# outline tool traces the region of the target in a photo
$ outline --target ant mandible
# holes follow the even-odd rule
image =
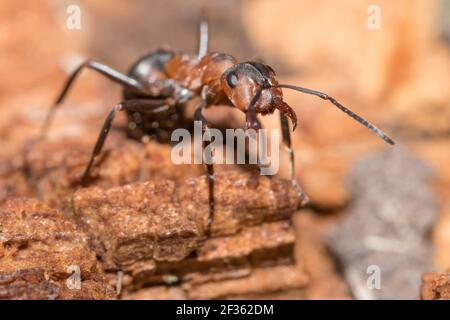
[[[92,60],[85,61],[71,74],[56,101],[48,113],[42,131],[44,137],[50,125],[55,111],[62,103],[77,76],[86,68],[94,70],[124,87],[124,100],[114,106],[106,118],[81,180],[81,186],[85,186],[96,157],[100,154],[113,121],[118,111],[125,111],[128,117],[128,136],[138,139],[148,136],[154,136],[163,141],[171,131],[183,124],[182,111],[184,106],[194,98],[199,100],[194,117],[195,121],[201,121],[203,133],[209,129],[207,121],[203,114],[204,109],[214,105],[227,105],[235,107],[246,114],[246,129],[251,128],[257,130],[262,128],[256,114],[268,115],[279,109],[282,140],[289,154],[290,174],[292,184],[296,187],[303,202],[307,202],[307,197],[295,179],[294,154],[291,144],[291,137],[288,118],[292,121],[292,131],[297,127],[297,117],[295,112],[283,99],[282,88],[291,89],[327,100],[391,145],[395,142],[382,131],[347,108],[325,93],[297,86],[277,83],[275,72],[270,66],[256,62],[238,62],[233,56],[222,53],[208,52],[208,22],[204,17],[200,23],[198,54],[194,55],[164,50],[158,50],[139,59],[132,67],[128,74],[124,74],[108,66]],[[209,212],[207,232],[210,232],[214,214],[214,169],[212,164],[206,164],[209,189]]]

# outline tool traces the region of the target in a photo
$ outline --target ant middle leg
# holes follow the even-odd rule
[[[55,102],[52,106],[48,112],[41,131],[41,137],[44,137],[51,123],[55,111],[62,103],[68,92],[75,80],[82,70],[86,68],[91,69],[98,72],[104,76],[115,82],[120,84],[125,87],[137,93],[145,94],[147,93],[145,87],[141,83],[134,79],[108,66],[92,60],[88,60],[80,65],[69,77],[66,82],[63,88]]]
[[[207,172],[208,189],[209,195],[208,193],[209,205],[209,213],[207,222],[207,226],[206,235],[209,236],[211,232],[211,229],[213,221],[215,209],[214,196],[214,171],[213,162],[211,157],[210,161],[205,161]],[[200,106],[196,110],[194,116],[194,121],[200,121],[202,125],[202,135],[209,130],[209,126],[207,121],[202,112],[206,106],[206,102],[202,101]],[[204,158],[203,155],[205,148],[212,142],[208,141],[204,142],[202,138],[202,159]]]
[[[280,122],[282,134],[282,140],[286,147],[289,157],[289,171],[292,184],[297,190],[301,198],[301,204],[304,205],[310,201],[308,197],[299,184],[296,178],[295,167],[295,157],[294,152],[292,148],[291,141],[291,135],[287,116],[282,112],[280,112]]]
[[[98,138],[94,148],[92,152],[91,157],[85,170],[80,182],[81,186],[85,186],[88,180],[90,171],[94,163],[95,159],[100,153],[102,149],[112,124],[117,112],[121,111],[142,112],[150,112],[155,113],[164,112],[169,110],[170,101],[166,99],[150,100],[152,99],[135,99],[131,100],[126,100],[115,105],[105,120]]]

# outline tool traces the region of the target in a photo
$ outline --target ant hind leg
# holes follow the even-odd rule
[[[201,17],[199,28],[198,50],[198,57],[200,58],[204,56],[208,51],[209,39],[209,23],[206,12],[204,11],[203,10]]]
[[[87,166],[81,179],[81,186],[85,186],[89,177],[89,174],[92,167],[96,158],[100,153],[102,149],[112,124],[117,112],[122,111],[148,112],[150,111],[155,113],[164,112],[169,109],[168,103],[163,99],[159,100],[141,99],[135,99],[133,100],[126,100],[122,102],[115,105],[105,120],[102,128],[94,148]]]
[[[86,68],[91,69],[98,72],[111,80],[120,84],[125,87],[138,93],[145,93],[146,90],[142,84],[136,80],[108,66],[92,60],[88,60],[80,65],[69,77],[66,82],[63,88],[55,102],[52,106],[48,112],[41,130],[41,137],[44,137],[50,125],[53,118],[54,113],[62,103],[66,96],[69,90],[72,86],[75,80],[82,70]]]

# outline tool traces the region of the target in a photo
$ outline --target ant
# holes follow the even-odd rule
[[[293,185],[297,188],[303,204],[307,202],[307,197],[297,182],[295,175],[294,152],[291,146],[290,119],[293,132],[297,125],[297,117],[295,112],[283,99],[282,88],[294,90],[330,101],[335,106],[376,134],[386,142],[393,145],[394,141],[382,131],[347,108],[325,93],[297,86],[277,83],[275,71],[269,66],[258,62],[239,62],[231,55],[208,51],[209,28],[207,19],[203,17],[200,23],[198,53],[195,55],[164,50],[158,50],[139,59],[132,67],[128,74],[121,73],[108,66],[92,60],[85,61],[71,74],[56,101],[49,111],[42,129],[43,137],[50,126],[55,111],[62,103],[77,76],[85,69],[92,69],[124,87],[124,100],[114,106],[106,118],[90,158],[80,182],[81,186],[85,186],[95,160],[101,151],[116,114],[121,111],[127,112],[128,120],[128,135],[137,140],[154,135],[159,141],[167,139],[171,132],[185,123],[182,112],[187,103],[194,99],[198,99],[194,119],[201,122],[203,134],[209,129],[207,120],[203,114],[204,109],[216,105],[228,105],[242,111],[246,117],[246,129],[251,128],[257,130],[262,128],[256,114],[266,115],[273,113],[278,108],[283,141],[289,154],[290,176]],[[214,169],[212,164],[206,164],[209,190],[209,212],[207,233],[209,234],[214,214]],[[203,149],[207,146],[204,142]]]

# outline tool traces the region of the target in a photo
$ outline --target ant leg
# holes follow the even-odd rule
[[[209,192],[209,212],[207,228],[206,234],[209,236],[211,231],[211,227],[213,222],[215,206],[214,205],[214,168],[212,162],[208,164],[206,160],[207,175]],[[209,128],[207,121],[202,112],[206,105],[207,104],[203,101],[201,105],[196,109],[194,117],[194,121],[201,121],[202,125],[202,134],[204,134]],[[202,146],[202,152],[211,143],[203,141]],[[202,159],[203,157],[203,152],[202,153]]]
[[[96,158],[100,153],[102,149],[107,136],[110,130],[113,121],[117,112],[122,111],[151,112],[155,113],[167,111],[169,107],[165,100],[158,100],[134,99],[132,100],[126,100],[122,102],[115,105],[112,110],[108,115],[104,123],[100,133],[88,164],[81,179],[81,186],[85,186],[91,169]]]
[[[262,129],[262,125],[259,119],[258,118],[256,113],[254,109],[254,105],[250,105],[245,115],[246,117],[246,121],[245,130],[252,129],[259,134],[260,134],[259,129]],[[260,162],[259,161],[259,157],[257,157],[258,160],[257,165],[260,170],[261,170],[262,166]],[[248,150],[248,154],[249,153],[253,150]],[[258,151],[256,151],[257,153],[258,155]]]
[[[282,140],[286,147],[289,157],[289,168],[291,180],[293,185],[297,190],[301,198],[301,204],[304,205],[310,200],[298,183],[296,179],[295,168],[295,159],[294,152],[291,145],[291,135],[289,126],[288,119],[284,113],[280,112],[280,122],[282,134]]]
[[[246,117],[246,124],[245,128],[246,130],[251,128],[252,129],[258,130],[262,128],[261,124],[254,109],[254,105],[250,105],[245,115]]]
[[[250,116],[250,118],[247,114],[247,124],[249,119],[250,121],[250,128],[252,128],[256,131],[258,135],[263,134],[258,130],[263,129],[262,125],[256,114],[254,116]],[[255,151],[257,152],[257,165],[260,171],[262,170],[263,166],[260,161],[261,160],[259,156],[259,151]]]
[[[147,93],[145,87],[141,83],[134,79],[120,72],[115,70],[108,66],[92,60],[88,60],[80,65],[70,76],[66,82],[60,94],[51,108],[47,114],[45,121],[43,125],[41,133],[41,137],[45,136],[47,130],[50,125],[55,111],[60,106],[68,92],[74,81],[84,68],[86,68],[94,70],[105,76],[111,80],[116,82],[127,88],[132,90],[136,92],[145,94]]]
[[[199,27],[198,54],[198,58],[200,58],[204,56],[208,51],[209,35],[209,24],[207,16],[205,12],[203,10]]]

